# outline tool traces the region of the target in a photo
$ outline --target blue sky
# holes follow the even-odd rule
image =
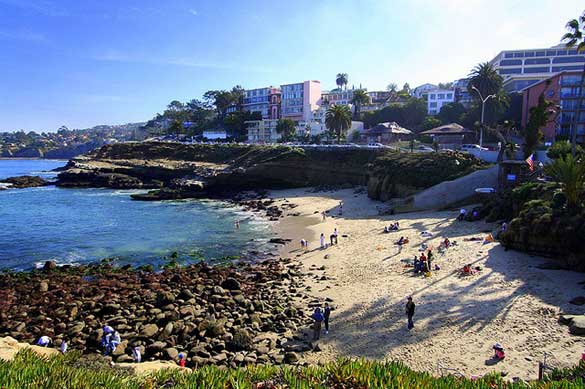
[[[426,82],[450,81],[466,76],[476,63],[489,60],[503,49],[547,47],[558,43],[567,20],[581,14],[585,7],[580,0],[321,0],[276,1],[112,0],[0,0],[0,131],[25,130],[54,131],[62,124],[72,128],[84,128],[99,124],[115,124],[148,120],[174,99],[185,101],[200,96],[208,89],[227,89],[237,84],[250,88],[315,79],[320,80],[324,89],[335,88],[335,73],[349,73],[349,85],[362,85],[370,90],[383,89],[390,82],[414,86]]]

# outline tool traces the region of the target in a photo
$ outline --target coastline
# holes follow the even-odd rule
[[[560,313],[579,313],[583,309],[568,302],[583,293],[582,274],[561,270],[545,270],[538,267],[550,260],[514,251],[506,251],[497,243],[482,244],[483,238],[497,226],[483,222],[456,222],[458,210],[434,211],[379,216],[377,208],[383,205],[351,189],[321,192],[304,189],[270,191],[277,204],[293,203],[299,216],[288,216],[277,223],[276,229],[283,236],[295,239],[281,249],[281,256],[298,258],[307,277],[306,283],[312,294],[321,302],[332,298],[331,333],[323,336],[320,344],[321,352],[305,354],[305,360],[310,363],[333,361],[339,357],[364,357],[373,359],[402,361],[413,369],[438,375],[438,365],[455,369],[468,377],[504,371],[511,377],[534,380],[538,373],[538,363],[546,351],[557,367],[573,366],[580,357],[582,351],[581,338],[568,334],[567,327],[558,324]],[[420,253],[419,248],[422,242],[432,247],[441,269],[428,278],[414,275],[407,262]],[[417,306],[414,331],[407,331],[403,310],[407,295],[412,295]],[[328,237],[334,227],[340,232],[339,244],[323,250],[319,248],[318,236],[322,232]],[[506,360],[498,364],[491,363],[492,345],[499,341],[507,350]],[[436,247],[446,237],[459,243],[440,256],[436,251]],[[469,277],[460,276],[460,268],[469,263],[482,269]],[[399,220],[401,227],[399,232],[382,234],[383,226]],[[401,236],[408,236],[411,242],[400,251],[393,243]],[[323,222],[315,212],[327,209],[334,215]],[[310,247],[306,253],[300,249],[299,238],[309,239]],[[340,200],[343,204],[343,216],[336,215]],[[433,236],[422,237],[422,231],[429,231]]]

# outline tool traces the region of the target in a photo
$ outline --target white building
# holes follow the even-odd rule
[[[550,77],[554,74],[563,71],[582,70],[585,63],[585,54],[577,52],[576,48],[568,49],[563,44],[548,48],[517,50],[505,50],[501,52],[489,62],[504,79],[504,89],[509,92],[517,92],[540,81]]]
[[[246,121],[245,124],[247,128],[248,134],[248,143],[275,143],[282,137],[277,133],[276,128],[279,120],[273,119],[266,119],[264,120]]]
[[[454,102],[455,100],[455,91],[448,89],[437,89],[439,88],[427,91],[427,111],[429,115],[435,115],[439,113],[443,105]]]
[[[425,97],[431,89],[432,90],[438,89],[438,86],[433,84],[427,83],[425,83],[413,89],[411,95],[417,98],[425,98]]]

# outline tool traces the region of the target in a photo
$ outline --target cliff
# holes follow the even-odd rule
[[[175,144],[171,143],[145,142],[141,143],[123,143],[105,146],[82,157],[72,159],[58,178],[58,185],[70,187],[95,187],[165,189],[162,193],[164,198],[194,197],[227,194],[250,189],[269,189],[329,185],[367,185],[369,197],[383,200],[415,192],[446,180],[451,180],[483,167],[482,163],[469,155],[457,153],[401,153],[384,149],[304,148],[284,146]],[[153,199],[160,193],[155,192]]]

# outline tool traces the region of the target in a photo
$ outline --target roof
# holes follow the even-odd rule
[[[377,133],[387,133],[389,132],[395,134],[403,134],[408,135],[412,134],[412,131],[405,128],[401,127],[395,122],[383,122],[385,123],[380,123],[366,131],[368,134]]]
[[[445,125],[434,128],[433,129],[421,132],[421,134],[428,135],[453,135],[460,134],[473,133],[473,131],[467,129],[460,125],[456,123],[452,123]]]

